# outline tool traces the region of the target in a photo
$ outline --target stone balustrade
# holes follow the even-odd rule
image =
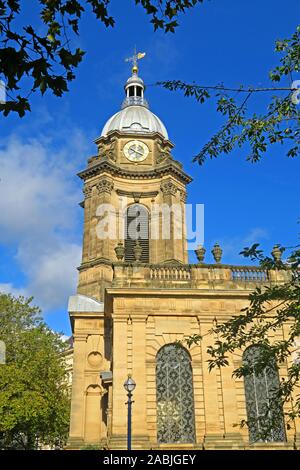
[[[257,267],[251,267],[253,266],[245,267],[234,266],[232,267],[231,268],[231,279],[239,281],[239,280],[247,282],[248,281],[254,281],[259,283],[268,281],[268,271]]]
[[[179,280],[180,281],[184,280],[191,281],[191,265],[167,266],[162,265],[160,266],[150,266],[150,279],[155,280],[170,280],[175,281]]]
[[[160,264],[128,263],[118,262],[113,265],[114,272],[113,279],[113,286],[120,287],[142,287],[149,288],[153,287],[170,288],[219,289],[253,289],[258,285],[270,285],[284,282],[288,280],[289,276],[289,271],[284,271],[272,270],[268,271],[259,267],[251,266],[243,266],[212,264]]]

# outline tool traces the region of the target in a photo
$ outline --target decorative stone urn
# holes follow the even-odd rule
[[[273,257],[275,262],[280,262],[281,260],[282,255],[282,251],[279,244],[275,244],[271,253]]]
[[[137,239],[135,246],[134,245],[133,251],[135,259],[136,262],[140,262],[140,261],[142,254],[142,248],[138,240]]]
[[[197,257],[199,263],[203,263],[206,251],[206,250],[203,246],[199,245],[195,251],[195,253]]]
[[[114,250],[115,250],[116,256],[119,261],[123,260],[125,253],[125,248],[122,242],[120,241],[117,246],[116,246]]]
[[[221,248],[218,243],[215,243],[215,244],[211,252],[213,255],[215,261],[218,265],[221,262],[223,250]]]

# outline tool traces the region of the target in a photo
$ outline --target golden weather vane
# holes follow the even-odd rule
[[[137,74],[138,70],[138,60],[139,60],[145,57],[146,53],[144,52],[137,52],[135,46],[134,51],[134,55],[131,57],[125,59],[125,62],[132,62],[133,65],[132,70],[133,75],[134,73]]]

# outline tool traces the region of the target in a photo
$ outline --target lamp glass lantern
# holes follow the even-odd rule
[[[129,393],[132,393],[134,390],[136,386],[136,384],[135,382],[129,374],[128,377],[126,381],[124,382],[124,386],[125,390]]]
[[[132,402],[133,404],[132,397],[132,393],[136,386],[135,382],[129,374],[127,379],[124,383],[124,387],[127,393],[128,399],[127,403],[128,407],[127,431],[127,449],[131,451],[131,421],[132,415],[131,417],[132,411]]]

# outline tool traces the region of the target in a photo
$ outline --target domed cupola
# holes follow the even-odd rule
[[[125,90],[126,96],[122,104],[122,109],[128,106],[136,106],[134,105],[143,106],[149,109],[149,105],[144,97],[145,86],[143,80],[139,77],[138,77],[137,73],[133,73],[133,74],[127,81],[124,88]]]
[[[163,138],[168,140],[168,133],[162,121],[153,113],[149,109],[148,103],[144,96],[145,88],[144,82],[138,75],[137,59],[143,58],[144,54],[138,53],[131,58],[134,64],[132,68],[132,75],[127,81],[124,87],[125,91],[125,98],[122,103],[121,110],[110,118],[105,125],[100,136],[105,136],[110,132],[117,130],[123,133],[134,134],[139,134],[160,133],[163,137]]]

